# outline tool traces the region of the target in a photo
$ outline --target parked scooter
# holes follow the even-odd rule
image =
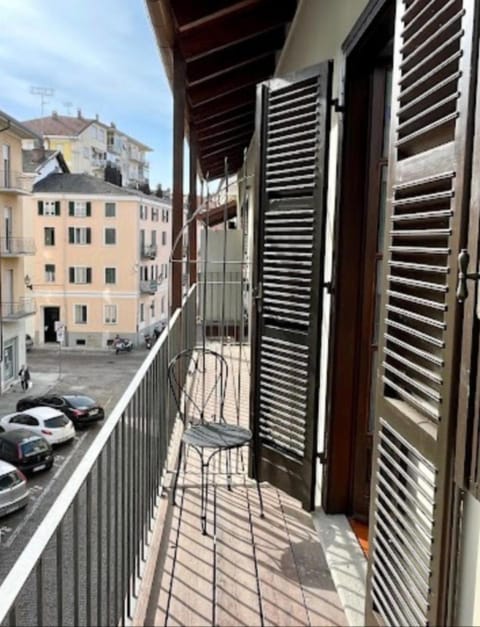
[[[144,334],[145,346],[147,350],[150,350],[154,342],[154,340],[151,335],[147,333],[148,334]]]
[[[114,340],[113,345],[116,355],[120,352],[129,352],[131,351],[133,347],[133,342],[125,338],[121,338],[117,335]]]

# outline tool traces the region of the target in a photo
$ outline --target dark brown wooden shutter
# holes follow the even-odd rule
[[[87,202],[86,205],[86,216],[89,217],[91,216],[91,202]]]
[[[445,623],[445,569],[449,563],[442,554],[449,517],[449,498],[452,475],[453,432],[458,388],[459,310],[456,298],[457,258],[465,225],[471,155],[471,101],[474,90],[476,51],[476,4],[467,0],[397,0],[397,10],[389,185],[389,206],[385,254],[386,263],[382,308],[382,337],[377,389],[374,466],[372,484],[369,569],[366,622],[371,625],[375,616],[382,625],[436,625]]]
[[[313,508],[318,402],[318,381],[322,301],[323,261],[331,71],[331,62],[325,62],[320,65],[287,77],[274,79],[258,87],[257,131],[260,142],[258,193],[259,202],[256,227],[255,302],[255,317],[252,349],[253,365],[251,409],[257,454],[260,459],[260,479],[268,481],[300,499],[307,510]]]
[[[69,201],[69,216],[74,216],[75,214],[75,204],[73,201]]]
[[[43,201],[39,201],[37,202],[38,210],[38,215],[43,215],[44,213],[44,203]]]
[[[60,201],[55,201],[55,214],[56,216],[60,216]]]

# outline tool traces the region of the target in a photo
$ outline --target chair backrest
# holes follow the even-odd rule
[[[168,366],[168,379],[179,414],[185,425],[189,423],[216,422],[224,422],[224,408],[226,388],[228,376],[228,364],[222,355],[210,349],[195,348],[182,351],[173,357]]]

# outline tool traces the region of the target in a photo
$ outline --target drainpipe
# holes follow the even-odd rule
[[[2,284],[2,280],[1,263],[2,259],[1,254],[1,248],[0,251],[0,362],[1,366],[0,389],[0,394],[2,393],[3,381],[3,347],[4,343],[3,336],[3,307]],[[11,126],[10,120],[6,120],[6,127],[0,129],[0,133],[9,130]]]

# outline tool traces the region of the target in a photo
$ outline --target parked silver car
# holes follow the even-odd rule
[[[0,460],[0,516],[4,516],[27,505],[28,497],[28,492],[26,479],[22,472],[12,465],[7,462]]]

